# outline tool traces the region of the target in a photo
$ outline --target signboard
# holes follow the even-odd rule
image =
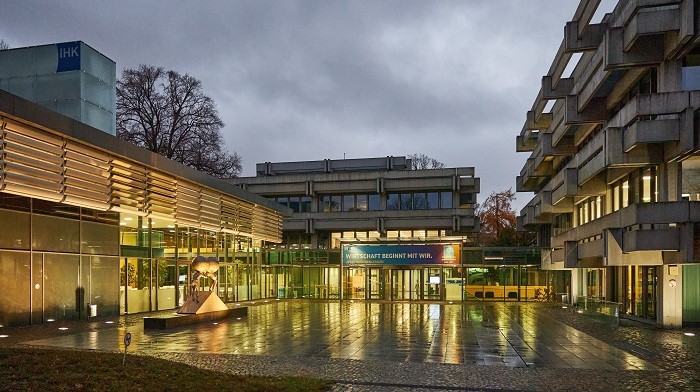
[[[58,52],[58,57],[57,72],[63,72],[80,70],[80,41],[73,41],[75,42],[58,43],[56,45]]]
[[[342,261],[343,265],[400,265],[449,264],[458,265],[461,261],[460,244],[423,244],[421,245],[344,245],[342,252]]]

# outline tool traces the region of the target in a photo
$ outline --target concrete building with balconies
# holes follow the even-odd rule
[[[534,196],[522,210],[518,219],[519,227],[537,232],[539,245],[544,247],[541,266],[545,269],[570,269],[572,273],[571,301],[586,298],[620,303],[623,314],[667,326],[700,322],[700,227],[700,138],[697,118],[700,103],[700,3],[693,0],[639,0],[621,1],[598,23],[592,23],[600,0],[582,0],[571,21],[565,25],[563,40],[532,107],[527,113],[524,127],[516,139],[516,151],[531,153],[516,180],[516,191],[534,192]],[[563,72],[573,69],[569,76]]]
[[[461,252],[464,247],[473,245],[480,225],[474,209],[481,182],[472,167],[413,170],[411,160],[403,156],[377,158],[329,160],[256,164],[256,177],[235,178],[231,181],[248,191],[276,201],[292,210],[292,215],[283,220],[283,244],[271,245],[266,255],[269,265],[278,270],[277,276],[286,276],[279,286],[289,291],[279,296],[295,298],[403,299],[440,300],[463,299]],[[346,262],[343,245],[363,245],[376,256],[361,263]],[[402,254],[405,246],[424,251],[424,259],[383,260],[380,254]],[[447,260],[428,256],[433,247],[441,252],[445,245],[458,256]],[[455,283],[455,293],[451,294],[448,282]]]

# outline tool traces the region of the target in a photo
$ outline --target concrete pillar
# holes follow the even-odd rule
[[[675,61],[664,61],[659,66],[657,75],[658,81],[657,85],[659,93],[666,92],[682,91],[681,83],[682,77],[681,78],[682,70],[682,60],[677,60]]]
[[[658,176],[658,188],[659,192],[658,199],[659,202],[666,202],[679,201],[681,198],[681,163],[677,162],[667,162],[659,165]]]
[[[572,304],[576,304],[580,295],[585,295],[582,290],[585,290],[585,284],[582,284],[583,268],[573,268],[571,271],[571,291],[572,295],[571,302]]]
[[[659,310],[657,313],[657,322],[666,328],[678,328],[682,327],[682,265],[664,265],[658,268],[661,270],[657,289],[658,293]]]

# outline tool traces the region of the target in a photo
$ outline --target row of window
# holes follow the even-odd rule
[[[453,209],[452,192],[446,191],[444,192],[427,192],[393,193],[388,194],[386,198],[386,210],[415,210],[438,209]],[[377,194],[345,194],[343,195],[324,195],[319,197],[319,211],[325,212],[376,211],[381,210],[381,196]],[[281,196],[272,199],[289,208],[295,213],[312,212],[312,198],[308,196]],[[460,205],[473,203],[473,194],[461,194],[460,199]]]
[[[437,209],[446,209],[453,208],[452,196],[452,192],[416,192],[414,193],[397,193],[389,194],[387,198],[387,210],[414,210]]]

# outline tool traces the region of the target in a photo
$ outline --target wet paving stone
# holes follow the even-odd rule
[[[301,375],[337,380],[334,391],[521,390],[531,391],[700,390],[700,332],[693,338],[683,335],[683,331],[623,326],[616,328],[561,308],[542,303],[481,303],[447,304],[363,302],[310,302],[300,301],[259,302],[250,307],[248,317],[159,332],[143,332],[141,316],[133,315],[118,318],[108,325],[104,321],[60,323],[69,330],[57,331],[58,323],[27,328],[4,328],[2,332],[11,336],[0,340],[0,345],[23,345],[118,351],[125,333],[132,332],[131,354],[154,356],[230,373],[276,376]]]

